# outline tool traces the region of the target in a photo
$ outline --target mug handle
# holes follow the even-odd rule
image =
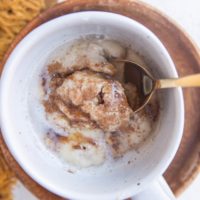
[[[161,176],[156,180],[149,186],[141,192],[137,194],[133,197],[130,199],[135,200],[176,200],[176,199],[169,186],[165,180],[163,176]]]

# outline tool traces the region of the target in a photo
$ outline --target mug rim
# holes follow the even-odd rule
[[[81,12],[71,13],[51,20],[39,26],[25,36],[13,50],[10,55],[5,64],[5,68],[3,70],[2,75],[0,95],[0,110],[1,108],[0,114],[2,133],[4,139],[12,154],[17,161],[24,170],[26,172],[37,182],[46,188],[61,196],[66,197],[64,193],[58,193],[58,190],[47,183],[34,175],[26,166],[18,156],[15,151],[15,149],[11,146],[8,138],[6,133],[10,132],[5,124],[9,125],[5,120],[3,111],[7,110],[4,107],[4,93],[6,89],[6,77],[8,77],[10,69],[9,68],[9,62],[13,55],[14,51],[17,56],[16,50],[26,40],[27,36],[34,35],[40,32],[41,35],[46,33],[41,33],[40,29],[44,29],[48,30],[49,26],[55,23],[60,23],[67,18],[74,18],[74,20],[79,20],[81,14],[83,18],[84,17],[89,17],[93,16],[98,15],[105,18],[106,17],[123,18],[124,21],[130,21],[134,26],[138,26],[143,31],[150,32],[155,40],[159,44],[158,46],[165,51],[166,57],[169,61],[171,63],[170,67],[174,76],[177,76],[177,73],[174,64],[167,51],[159,39],[148,29],[138,22],[125,16],[108,12],[100,11],[83,11]],[[143,184],[144,187],[149,183],[162,174],[166,169],[169,165],[173,158],[177,150],[181,140],[183,130],[184,118],[184,113],[183,96],[181,88],[177,88],[177,93],[176,98],[179,103],[179,109],[181,112],[179,113],[180,117],[180,124],[177,125],[177,133],[171,149],[168,149],[168,153],[165,153],[167,158],[164,164],[164,160],[161,167],[161,165],[154,170],[155,172],[151,172],[151,176],[146,177],[146,184]],[[130,186],[124,193],[132,195],[133,192]],[[81,193],[81,196],[76,196],[79,194],[75,194],[76,198],[87,199],[91,195],[83,197]],[[105,197],[108,198],[112,197],[112,195],[105,194]],[[71,197],[68,195],[69,198],[74,198],[73,194]],[[143,187],[137,191],[137,192],[141,191]],[[102,195],[99,199],[104,198]]]

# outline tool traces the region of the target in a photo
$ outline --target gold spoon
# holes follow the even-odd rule
[[[166,88],[183,87],[200,87],[200,73],[198,74],[191,75],[180,78],[164,79],[156,80],[154,76],[145,68],[132,61],[128,60],[115,60],[115,61],[124,63],[124,75],[125,83],[130,83],[134,84],[137,88],[138,93],[140,101],[138,107],[134,108],[134,112],[136,112],[142,109],[149,101],[155,91],[155,90],[160,89]]]

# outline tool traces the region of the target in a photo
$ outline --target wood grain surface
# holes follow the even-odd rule
[[[1,71],[6,61],[16,44],[27,34],[37,26],[53,18],[64,15],[68,13],[89,10],[99,10],[117,13],[127,16],[143,24],[158,36],[169,52],[175,64],[179,74],[181,76],[190,74],[200,72],[200,55],[199,51],[185,32],[180,29],[174,22],[152,7],[146,4],[136,0],[69,0],[65,2],[47,10],[36,18],[23,29],[12,44],[5,57],[1,65]],[[175,194],[178,195],[188,186],[200,170],[200,88],[194,89],[184,89],[185,113],[185,121],[184,134],[178,151],[173,161],[167,170],[164,175],[168,183]],[[63,199],[49,192],[35,182],[24,172],[11,155],[3,140],[2,136],[0,136],[0,145],[8,164],[16,174],[16,175],[24,184],[31,191],[41,200]]]

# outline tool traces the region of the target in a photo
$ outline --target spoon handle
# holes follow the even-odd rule
[[[166,88],[183,87],[200,87],[200,73],[198,74],[190,75],[180,78],[166,79],[162,79],[157,81],[157,88]]]

